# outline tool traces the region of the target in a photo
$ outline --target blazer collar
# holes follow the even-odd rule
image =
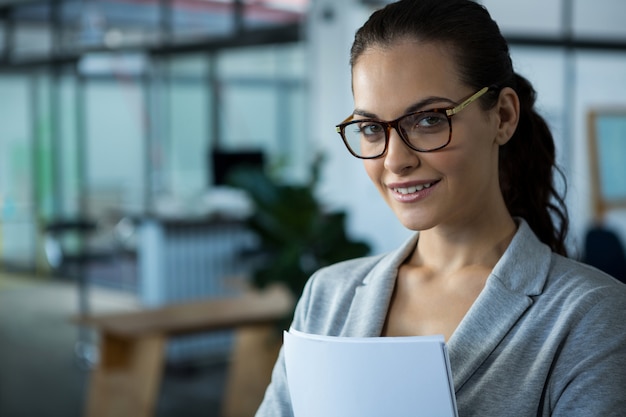
[[[524,220],[517,219],[519,227],[511,243],[488,278],[485,287],[449,340],[448,345],[449,356],[456,390],[458,391],[463,385],[488,357],[522,315],[533,303],[532,297],[541,294],[546,282],[551,262],[551,250],[545,244],[541,243]]]

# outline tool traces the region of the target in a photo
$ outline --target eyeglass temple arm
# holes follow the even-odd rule
[[[451,116],[459,112],[474,101],[487,92],[490,88],[491,87],[485,87],[480,90],[455,107],[446,111],[447,116]]]
[[[336,127],[336,132],[339,133],[341,132],[341,125],[342,125],[352,120],[354,116],[355,115],[350,115],[343,121],[338,125]]]

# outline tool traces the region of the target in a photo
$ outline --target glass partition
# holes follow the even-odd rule
[[[54,154],[54,164],[56,187],[57,192],[56,199],[57,215],[64,217],[74,217],[80,214],[81,205],[80,201],[83,178],[80,169],[80,161],[83,155],[80,149],[78,132],[79,120],[83,115],[79,112],[79,83],[72,72],[64,72],[53,78],[52,96],[51,100],[53,113],[52,117],[55,141]]]
[[[36,226],[34,200],[33,157],[34,153],[30,113],[31,97],[31,87],[28,77],[23,75],[2,75],[0,79],[0,90],[3,98],[0,102],[0,112],[3,116],[3,121],[0,125],[0,257],[2,264],[23,267],[33,266],[36,250],[35,244]]]
[[[33,3],[31,4],[21,4],[15,8],[12,17],[14,23],[13,44],[11,50],[13,57],[20,59],[36,57],[45,57],[50,56],[52,52],[53,32],[51,25],[51,5],[47,3]]]
[[[145,205],[145,194],[146,184],[144,176],[146,123],[149,116],[146,112],[145,103],[145,89],[138,77],[123,77],[119,78],[90,78],[85,81],[85,129],[83,138],[85,171],[85,197],[87,201],[87,209],[90,215],[97,218],[112,215],[120,211],[143,212]]]
[[[199,197],[208,188],[207,173],[207,157],[211,141],[210,136],[212,110],[210,97],[211,86],[208,80],[209,70],[209,57],[205,54],[195,54],[171,59],[169,63],[169,83],[167,117],[169,124],[167,132],[167,141],[168,145],[164,157],[169,168],[170,178],[170,191],[172,195],[187,200]]]
[[[42,222],[52,218],[55,214],[55,188],[54,155],[53,124],[51,110],[52,104],[50,99],[51,95],[52,84],[50,75],[44,72],[34,73],[31,81],[34,88],[32,98],[34,102],[32,106],[33,114],[32,113],[35,142],[34,182],[37,218]]]
[[[247,48],[222,52],[218,55],[217,72],[220,87],[219,98],[221,104],[218,112],[219,134],[217,141],[219,148],[234,150],[241,149],[260,148],[266,152],[269,164],[279,168],[280,173],[291,180],[306,177],[310,155],[306,153],[306,87],[306,61],[303,43],[287,45]]]

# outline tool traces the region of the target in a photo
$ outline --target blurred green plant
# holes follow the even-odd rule
[[[319,179],[323,158],[319,155],[312,164],[310,179],[307,183],[299,185],[285,184],[259,169],[243,168],[234,171],[229,177],[229,184],[245,191],[255,204],[254,214],[247,220],[249,228],[260,238],[260,246],[252,277],[253,285],[261,288],[273,283],[283,283],[298,299],[310,275],[320,268],[340,261],[367,255],[370,251],[369,244],[351,239],[346,232],[346,212],[329,212],[324,209],[316,197],[315,192]]]

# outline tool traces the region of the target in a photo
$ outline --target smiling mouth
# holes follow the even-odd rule
[[[410,194],[429,188],[436,183],[434,182],[430,183],[429,183],[418,185],[407,187],[393,188],[393,191],[404,195]]]

